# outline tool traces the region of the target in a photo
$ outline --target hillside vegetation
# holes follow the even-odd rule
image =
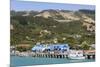
[[[11,30],[11,45],[17,45],[23,43],[27,43],[33,46],[34,45],[38,42],[45,43],[56,43],[54,42],[61,43],[68,43],[72,48],[78,46],[78,45],[82,45],[83,42],[85,42],[89,45],[94,44],[95,42],[95,12],[94,10],[81,10],[73,12],[74,11],[62,10],[54,10],[48,9],[50,10],[44,10],[40,12],[36,11],[29,11],[31,12],[25,11],[11,11],[11,23],[10,23],[13,28]]]

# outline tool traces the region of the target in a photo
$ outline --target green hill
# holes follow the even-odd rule
[[[85,20],[81,17],[80,16],[80,20],[74,20],[70,19],[72,20],[68,22],[59,22],[54,19],[54,17],[50,17],[46,18],[42,16],[37,16],[35,15],[40,14],[42,13],[46,11],[44,11],[39,13],[37,12],[32,11],[30,12],[32,13],[28,12],[29,14],[25,15],[27,12],[28,11],[24,12],[20,11],[21,12],[11,11],[11,24],[13,25],[13,29],[11,29],[11,45],[16,45],[22,43],[27,43],[31,45],[35,45],[36,42],[40,42],[44,41],[46,43],[53,43],[54,39],[57,39],[58,43],[66,43],[70,44],[71,47],[73,47],[73,45],[78,45],[83,43],[81,42],[88,41],[86,42],[90,45],[94,43],[95,43],[95,31],[91,31],[87,30],[87,26],[83,26],[83,21]],[[78,13],[73,15],[82,16],[84,13],[87,17],[91,16],[94,21],[93,17],[95,17],[94,13],[92,13],[88,15],[85,14],[88,14],[81,11],[77,11],[77,12]],[[57,15],[57,19],[61,19],[62,18],[64,20],[61,15]],[[64,12],[71,12],[69,11],[61,10]],[[52,10],[53,12],[51,13],[56,13],[54,12],[56,11]],[[91,25],[94,26],[94,23]],[[65,40],[62,39],[65,38]],[[58,11],[57,13],[59,13]]]

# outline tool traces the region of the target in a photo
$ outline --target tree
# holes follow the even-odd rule
[[[90,47],[86,41],[84,41],[84,43],[83,41],[81,45],[83,50],[89,50]]]
[[[72,37],[68,37],[66,40],[70,47],[72,48],[76,48],[77,47],[77,43],[78,43],[76,39]]]

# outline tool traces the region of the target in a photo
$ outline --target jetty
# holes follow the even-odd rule
[[[49,53],[36,53],[32,56],[35,57],[39,57],[52,58],[68,58],[68,52],[60,53],[61,52],[57,53],[58,52],[54,53],[56,52],[53,52]]]

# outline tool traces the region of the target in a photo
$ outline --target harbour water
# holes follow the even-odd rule
[[[15,56],[11,56],[10,61],[10,63],[11,67],[21,66],[25,66],[38,65],[42,65],[55,64],[62,64],[66,63],[64,64],[70,63],[74,63],[87,62],[94,62],[95,60],[94,59],[90,59],[78,60],[72,60],[65,58],[47,58],[33,57],[25,57]]]

